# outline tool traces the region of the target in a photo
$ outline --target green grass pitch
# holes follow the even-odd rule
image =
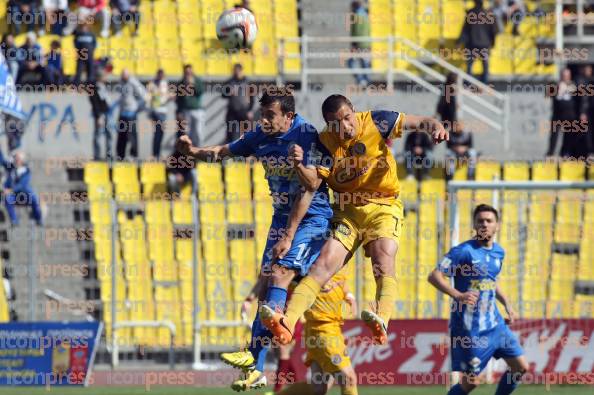
[[[52,387],[48,390],[44,387],[0,387],[0,395],[40,395],[44,394],[67,395],[189,395],[213,395],[238,394],[226,388],[163,387],[153,387],[148,391],[143,387],[107,387],[103,386],[86,388],[74,387]],[[444,386],[420,386],[416,387],[380,386],[372,387],[359,387],[359,395],[438,395],[447,393]],[[594,387],[583,385],[574,385],[552,386],[548,389],[541,385],[525,385],[520,387],[513,393],[520,395],[546,395],[547,393],[557,395],[591,395],[594,391]],[[473,391],[472,395],[492,395],[495,391],[495,385],[484,385]],[[251,395],[264,395],[273,388],[269,387],[264,390],[245,392]],[[335,395],[340,393],[338,389],[333,389],[330,394]]]

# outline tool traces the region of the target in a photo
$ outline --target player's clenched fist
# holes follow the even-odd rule
[[[304,152],[302,147],[296,144],[293,144],[288,150],[288,161],[294,165],[296,165],[302,162],[304,158]]]
[[[443,141],[449,140],[449,135],[448,131],[444,128],[441,122],[436,122],[436,125],[431,134],[434,144],[437,144]]]
[[[476,291],[466,291],[468,292],[461,293],[456,299],[458,302],[472,306],[476,304],[478,300],[478,295],[480,294]]]
[[[178,151],[184,155],[188,155],[191,154],[192,142],[188,135],[183,135],[177,140],[176,145],[176,147],[177,151]]]

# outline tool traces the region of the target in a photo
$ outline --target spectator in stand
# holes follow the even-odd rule
[[[42,0],[43,7],[45,14],[45,31],[49,31],[50,33],[56,35],[62,35],[68,13],[68,0]],[[43,30],[43,27],[39,28]]]
[[[572,78],[572,74],[570,68],[566,68],[561,71],[561,77],[552,92],[547,92],[552,101],[552,112],[549,145],[546,156],[551,156],[555,155],[557,143],[560,135],[562,132],[562,143],[560,155],[564,157],[571,156],[574,148],[576,129],[580,112],[580,99],[577,94],[577,88],[575,83]]]
[[[14,42],[14,36],[10,33],[5,33],[2,39],[1,47],[2,53],[7,63],[8,68],[11,75],[14,81],[16,82],[18,74],[19,66],[19,51]]]
[[[450,180],[453,176],[458,164],[461,163],[467,163],[468,169],[467,177],[472,180],[475,176],[475,171],[477,159],[477,154],[473,147],[473,140],[472,133],[464,131],[464,126],[461,121],[457,121],[452,128],[453,133],[450,133],[448,142],[447,142],[446,165],[446,179]]]
[[[7,143],[9,152],[12,152],[17,149],[21,147],[21,140],[24,133],[25,127],[25,120],[16,117],[8,113],[4,113],[4,127],[7,137]]]
[[[102,135],[105,135],[105,158],[108,162],[112,160],[112,132],[109,126],[108,117],[110,106],[110,101],[108,89],[105,82],[105,74],[103,70],[99,70],[96,77],[96,81],[89,84],[89,95],[94,121],[93,148],[93,156],[94,160],[98,160],[102,159],[100,151],[100,140]]]
[[[437,109],[437,113],[443,124],[446,130],[450,131],[453,129],[453,125],[457,122],[457,107],[456,96],[458,87],[457,84],[457,75],[451,71],[446,78],[446,82],[444,86],[444,91],[438,103]]]
[[[107,0],[78,0],[78,8],[76,18],[69,18],[69,25],[64,30],[64,34],[67,35],[72,34],[75,29],[77,24],[83,24],[87,23],[89,18],[99,15],[101,20],[101,37],[105,38],[109,36],[110,20],[111,22],[110,9],[107,5]]]
[[[204,90],[204,85],[203,80],[193,74],[192,66],[188,64],[184,66],[184,74],[182,79],[177,86],[177,99],[176,97],[177,112],[183,115],[185,121],[185,126],[189,136],[195,146],[199,146],[203,145],[205,136],[204,113],[202,105],[202,97]]]
[[[471,75],[473,62],[479,58],[482,62],[483,69],[482,74],[479,79],[484,83],[488,83],[489,57],[490,50],[494,45],[497,32],[496,19],[491,11],[483,8],[483,0],[474,0],[475,6],[471,9],[467,11],[464,25],[458,43],[463,44],[466,50],[465,56],[467,64],[467,72]]]
[[[48,84],[60,85],[64,82],[63,67],[62,57],[61,50],[61,43],[57,40],[53,40],[50,45],[50,51],[45,55],[46,61],[46,78]]]
[[[3,190],[5,205],[10,218],[11,223],[14,227],[20,223],[15,208],[15,204],[26,204],[31,206],[32,210],[32,215],[38,226],[42,226],[42,213],[38,198],[31,186],[31,172],[29,168],[25,163],[25,158],[23,153],[18,151],[14,153],[12,161],[5,159],[2,152],[0,150],[0,164],[6,169],[6,179]]]
[[[86,70],[86,80],[91,82],[94,78],[94,54],[97,44],[95,36],[90,30],[89,24],[85,23],[80,25],[75,35],[74,42],[77,57],[76,72],[74,80],[75,83],[80,83],[83,70]]]
[[[167,103],[173,98],[169,93],[169,85],[163,70],[159,69],[157,72],[155,79],[148,84],[147,89],[149,97],[150,113],[150,117],[153,122],[154,128],[154,133],[152,151],[153,157],[157,159],[160,157],[161,145],[163,139],[167,118]]]
[[[135,29],[133,35],[137,36],[141,16],[139,8],[140,2],[139,0],[111,0],[112,10],[112,16],[115,35],[118,36],[121,34],[121,30],[124,24],[134,22]]]
[[[239,138],[244,132],[253,128],[251,123],[254,119],[253,109],[255,102],[255,98],[250,92],[248,81],[243,73],[243,67],[240,63],[233,65],[233,74],[231,78],[227,80],[223,88],[222,96],[228,100],[226,119],[227,133],[226,142],[230,142]]]
[[[130,155],[135,158],[138,158],[138,146],[137,123],[138,113],[143,110],[145,103],[146,91],[140,82],[130,74],[128,70],[124,69],[121,75],[119,109],[118,134],[116,144],[116,152],[118,160],[124,160],[126,155],[126,147],[130,142]]]
[[[9,14],[7,20],[7,24],[13,27],[12,32],[17,35],[23,32],[23,24],[28,32],[34,31],[36,23],[41,21],[41,17],[39,11],[39,0],[10,0],[8,3]]]
[[[174,151],[167,160],[167,167],[166,169],[168,181],[168,188],[170,193],[178,195],[185,186],[192,183],[192,171],[195,162],[193,157],[184,155],[175,149]]]
[[[513,26],[512,29],[512,34],[515,36],[519,35],[519,26],[525,15],[526,11],[524,3],[522,0],[495,0],[493,5],[492,10],[497,22],[498,31],[503,32],[505,28],[505,24],[511,20]]]
[[[350,27],[350,31],[351,37],[370,37],[370,26],[368,12],[367,10],[361,1],[354,1],[351,3],[352,21]],[[358,57],[349,58],[346,65],[350,68],[371,68],[371,60],[366,56],[370,55],[371,46],[371,42],[351,42],[351,52]],[[362,86],[366,86],[371,82],[367,73],[355,73],[355,78],[357,83]]]
[[[588,135],[586,143],[589,155],[594,155],[594,95],[589,95],[585,96],[580,96],[581,102],[580,108],[581,112],[580,120],[588,123]],[[583,67],[582,72],[582,77],[580,82],[583,86],[584,91],[587,92],[593,88],[594,88],[594,74],[592,65],[588,64]]]
[[[404,145],[406,166],[407,178],[412,178],[416,177],[419,181],[428,178],[430,168],[433,162],[433,144],[428,134],[423,131],[412,131],[407,136]]]
[[[25,44],[19,48],[18,52],[19,66],[19,72],[17,76],[17,83],[21,85],[39,85],[44,83],[44,70],[41,64],[42,56],[42,49],[36,41],[36,34],[30,31],[27,35]]]

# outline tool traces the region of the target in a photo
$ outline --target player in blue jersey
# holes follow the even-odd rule
[[[260,100],[261,118],[257,127],[246,133],[239,139],[228,144],[201,148],[193,147],[188,136],[182,136],[177,143],[178,151],[189,154],[202,161],[215,161],[230,157],[242,157],[255,156],[262,162],[273,200],[274,213],[262,261],[261,272],[255,289],[260,303],[265,304],[275,310],[283,310],[286,302],[288,286],[296,276],[305,276],[316,259],[326,238],[332,212],[328,199],[328,188],[323,182],[303,188],[293,164],[288,161],[288,150],[294,143],[306,149],[305,160],[297,166],[329,166],[330,160],[324,147],[319,143],[317,129],[295,113],[294,97],[287,90],[277,95],[264,93]],[[263,374],[265,357],[272,335],[262,324],[258,313],[252,325],[252,337],[248,352],[225,353],[220,356],[224,362],[244,370],[245,375],[233,383],[232,388],[238,391],[260,388],[266,384],[266,378]]]
[[[479,375],[491,358],[503,358],[509,367],[508,371],[502,376],[495,393],[497,395],[509,394],[514,391],[528,367],[523,351],[516,337],[506,324],[513,322],[515,315],[510,303],[497,286],[496,279],[501,270],[505,253],[501,246],[493,241],[499,228],[499,216],[497,210],[488,205],[480,204],[475,209],[473,215],[475,238],[452,248],[429,276],[428,281],[438,289],[452,298],[450,325],[452,371],[462,372],[461,381],[449,390],[448,395],[461,395],[469,393],[478,385]],[[504,320],[497,307],[496,301],[500,301],[506,310],[508,318]]]

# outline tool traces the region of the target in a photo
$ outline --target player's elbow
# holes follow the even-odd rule
[[[428,275],[427,280],[430,284],[431,284],[435,286],[437,282],[437,277],[439,276],[439,272],[435,269]]]
[[[307,179],[309,180],[306,180],[304,187],[308,192],[313,192],[317,191],[321,183],[321,180],[317,179],[311,180]]]

